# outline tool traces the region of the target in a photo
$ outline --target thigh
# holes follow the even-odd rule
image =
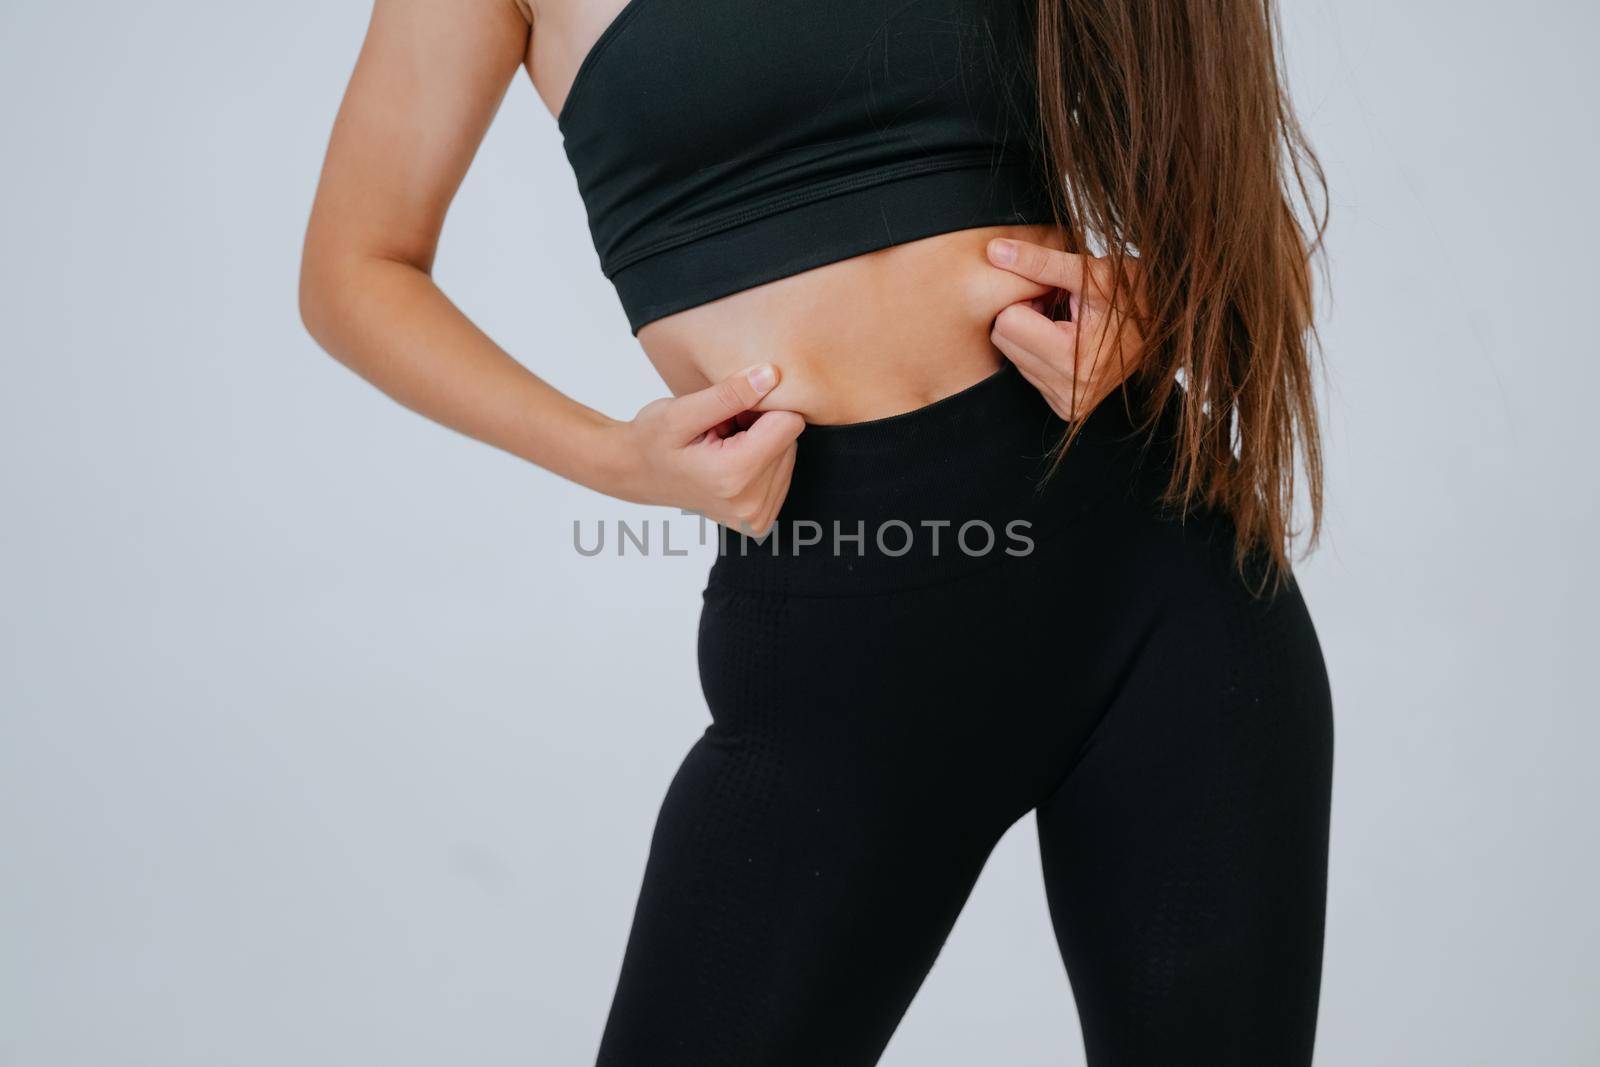
[[[1148,638],[1077,763],[1037,814],[1049,903],[1080,1014],[1090,1064],[1122,1066],[1216,1064],[1286,1067],[1311,1063],[1321,968],[1333,735],[1330,698],[1320,649],[1303,601],[1292,587],[1270,602],[1253,601],[1231,581],[1178,588],[1151,626]]]
[[[859,790],[847,805],[832,782],[771,740],[719,733],[715,727],[693,747],[670,789],[659,818],[626,954],[598,1060],[601,1066],[650,1064],[654,1067],[869,1065],[876,1061],[933,963],[981,868],[987,848],[960,848],[932,833],[922,814],[892,797],[864,811]]]
[[[714,722],[687,755],[662,807],[600,1059],[602,1065],[797,1067],[874,1064],[942,947],[995,841],[1027,805],[1004,808],[969,766],[974,739],[987,735],[987,685],[980,670],[938,643],[958,640],[948,599],[932,593],[845,599],[783,598],[710,590],[702,622],[701,675]]]

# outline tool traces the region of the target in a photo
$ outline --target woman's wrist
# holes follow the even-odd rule
[[[520,393],[501,423],[506,432],[481,436],[521,459],[558,476],[604,494],[615,496],[628,484],[630,470],[638,464],[625,437],[626,423],[608,416],[565,395],[523,370],[515,386]]]
[[[619,499],[640,502],[639,490],[640,452],[631,432],[629,422],[601,416],[589,426],[588,432],[577,440],[581,472],[576,480],[596,491]]]

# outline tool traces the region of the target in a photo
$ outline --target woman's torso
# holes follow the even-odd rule
[[[995,236],[1019,237],[1059,247],[1059,233],[1049,225],[1031,224],[968,228],[902,243],[816,267],[655,319],[637,331],[640,343],[670,389],[678,394],[702,388],[754,363],[772,362],[782,370],[782,382],[762,406],[796,411],[815,424],[862,421],[911,410],[951,394],[992,372],[1002,358],[988,338],[994,317],[1007,305],[1041,295],[1040,287],[987,264],[984,247]],[[526,67],[551,114],[561,115],[586,57],[628,4],[625,0],[543,0],[538,5]]]

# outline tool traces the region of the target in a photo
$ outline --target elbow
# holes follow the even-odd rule
[[[330,335],[335,314],[337,289],[328,257],[309,246],[302,257],[298,291],[298,308],[301,321],[308,334],[324,349],[329,348]]]
[[[361,266],[364,261],[361,245],[314,217],[307,231],[302,251],[298,283],[298,310],[303,326],[314,341],[331,355],[336,350],[342,322],[350,317],[349,303],[363,281]]]
[[[323,348],[336,356],[378,286],[383,286],[389,269],[396,265],[413,266],[406,262],[353,243],[319,240],[313,231],[302,254],[298,290],[298,308],[301,321],[310,336]]]

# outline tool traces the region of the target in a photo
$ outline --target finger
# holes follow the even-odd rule
[[[1035,368],[1031,366],[1024,360],[1012,359],[1013,364],[1020,375],[1037,390],[1046,395],[1048,400],[1053,391],[1052,383],[1039,374]]]
[[[776,385],[779,377],[777,368],[770,364],[762,364],[737,373],[707,388],[681,396],[673,401],[673,415],[687,441],[755,407]]]
[[[772,462],[772,464],[758,475],[756,481],[758,500],[748,520],[748,524],[752,532],[759,535],[766,530],[766,519],[776,487],[776,475],[781,468],[789,449],[787,449]]]
[[[991,335],[998,345],[1003,341],[1030,355],[1050,367],[1058,374],[1071,377],[1076,373],[1076,346],[1078,331],[1077,324],[1053,320],[1022,303],[1005,308],[998,315]]]
[[[1060,386],[1064,387],[1073,379],[1047,363],[1034,353],[1005,338],[996,336],[992,338],[992,342],[1001,353],[1026,376],[1048,381],[1052,387]]]
[[[766,529],[762,519],[768,509],[774,489],[774,475],[783,463],[785,455],[796,446],[792,445],[775,458],[768,466],[747,479],[739,479],[745,482],[739,493],[731,502],[735,527],[740,533],[758,536]]]
[[[1001,238],[996,238],[988,243],[987,254],[992,264],[1045,285],[1074,292],[1081,292],[1084,288],[1087,269],[1087,257],[1023,241]]]
[[[758,535],[765,533],[775,521],[786,496],[798,450],[796,445],[791,444],[780,456],[771,469],[762,506],[753,523],[753,530]]]
[[[1022,377],[1040,393],[1059,416],[1070,421],[1073,412],[1079,408],[1088,390],[1088,385],[1046,363],[1036,355],[1000,338],[995,344],[1016,368]]]
[[[1098,385],[1105,386],[1126,377],[1138,359],[1142,344],[1137,329],[1125,318],[1117,319],[1090,303],[1079,309],[1076,320],[1077,336],[1074,354],[1077,376],[1083,380],[1094,380]]]
[[[1040,393],[1052,410],[1063,420],[1070,422],[1083,416],[1092,406],[1087,395],[1088,386],[1072,378],[1063,376],[1050,370],[1041,371],[1042,362],[1020,351],[1007,353],[1021,376]]]
[[[763,412],[750,428],[721,443],[729,451],[735,462],[735,470],[747,480],[752,480],[775,461],[787,447],[793,444],[805,426],[803,418],[796,413],[787,411]]]
[[[1010,314],[1002,313],[991,336],[992,343],[1045,398],[1057,415],[1070,420],[1080,408],[1091,389],[1091,383],[1079,379],[1077,373],[1079,361],[1076,346],[1077,328],[1075,324],[1052,321],[1026,308],[1019,307]]]

